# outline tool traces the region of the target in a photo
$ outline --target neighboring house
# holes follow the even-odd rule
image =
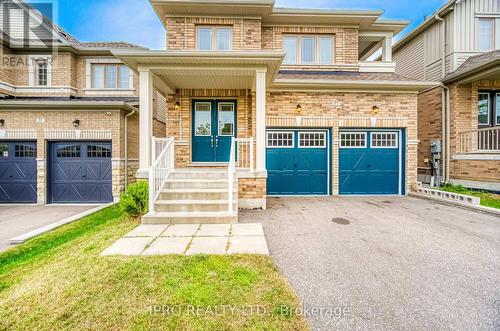
[[[1,5],[2,20],[7,17],[5,11],[9,12],[10,18],[8,24],[3,21],[1,27],[14,26],[4,33],[2,40],[2,60],[0,70],[0,154],[0,203],[96,203],[109,202],[117,198],[127,183],[135,180],[135,171],[138,167],[138,85],[137,75],[111,53],[113,49],[143,49],[127,43],[86,43],[78,41],[22,2],[16,1],[10,2],[4,1]],[[164,107],[157,114],[155,106],[155,135],[165,135]],[[22,23],[27,20],[37,26],[35,34],[25,38]]]
[[[418,27],[393,46],[393,54],[396,65],[396,73],[412,78],[439,81],[444,85],[419,93],[418,115],[419,123],[418,128],[420,144],[418,162],[420,179],[426,182],[432,170],[430,141],[441,140],[443,149],[442,162],[442,181],[464,185],[468,187],[500,191],[500,20],[500,0],[454,0],[448,2]]]
[[[139,73],[140,133],[139,177],[147,178],[150,174],[151,207],[147,222],[192,221],[204,216],[206,221],[234,221],[237,216],[232,211],[232,154],[238,155],[235,167],[239,179],[237,204],[242,208],[266,208],[266,196],[297,195],[405,195],[417,181],[417,93],[436,84],[395,75],[391,54],[392,40],[409,22],[381,19],[381,11],[355,11],[293,9],[275,8],[272,0],[211,1],[153,0],[152,5],[166,28],[167,49],[163,51],[138,50],[134,49],[113,50],[114,54]],[[153,110],[152,95],[154,87],[167,95],[166,136],[174,138],[175,151],[171,150],[171,143],[162,149],[164,153],[150,169],[153,129],[150,121]],[[218,209],[199,204],[208,195],[224,205]],[[382,45],[383,61],[375,62],[364,61]],[[227,211],[214,214],[203,214],[202,210]],[[176,169],[170,174],[172,159],[174,155]],[[232,150],[232,137],[237,138]]]

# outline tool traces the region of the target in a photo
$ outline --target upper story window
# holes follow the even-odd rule
[[[33,55],[29,57],[30,61],[29,70],[29,86],[34,87],[51,87],[51,77],[52,57],[44,55]]]
[[[493,126],[500,126],[500,92],[494,91],[480,91],[478,94],[478,127]]]
[[[39,59],[35,61],[35,73],[34,71],[35,77],[35,85],[38,86],[47,86],[48,84],[48,60],[46,59]]]
[[[316,36],[308,35],[288,35],[283,37],[283,49],[286,53],[284,61],[284,64],[291,65],[330,65],[334,63],[334,36],[324,36],[320,35]]]
[[[91,65],[92,75],[92,83],[91,87],[95,89],[128,89],[130,86],[130,69],[126,65],[122,64],[106,64],[96,63]]]
[[[205,27],[198,27],[197,30],[196,42],[197,46],[197,50],[205,51],[209,51],[214,50],[221,51],[232,50],[232,29],[229,27],[213,27],[207,26]]]
[[[479,19],[477,28],[478,28],[477,34],[478,46],[479,51],[490,51],[494,49],[494,19]]]

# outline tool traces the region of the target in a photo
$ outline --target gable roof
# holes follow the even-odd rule
[[[473,75],[493,75],[496,73],[500,79],[500,50],[495,50],[490,52],[489,52],[470,57],[458,68],[456,70],[444,77],[443,82],[449,83],[460,79],[469,77]],[[478,76],[477,79],[481,79]]]

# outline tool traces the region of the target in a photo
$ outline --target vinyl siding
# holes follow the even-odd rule
[[[394,56],[394,60],[396,64],[396,73],[407,77],[421,80],[425,80],[424,70],[425,72],[424,53],[424,35],[422,34],[411,43],[406,45],[397,52]]]

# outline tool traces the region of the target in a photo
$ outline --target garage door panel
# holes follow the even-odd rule
[[[112,176],[111,153],[111,143],[95,142],[57,142],[51,144],[51,195],[53,203],[100,203],[112,201]]]
[[[299,139],[299,134],[305,131],[288,129],[283,131],[268,131],[268,139],[271,133],[273,141],[268,143],[266,157],[267,157],[266,166],[268,173],[267,190],[269,195],[323,195],[328,194],[328,174],[329,169],[328,160],[328,151],[326,141],[327,131],[314,131],[317,136],[321,136],[324,147],[317,145],[313,135],[307,135],[304,140],[308,143],[307,147],[300,147]],[[275,141],[281,137],[286,141]]]
[[[354,194],[359,195],[374,194],[400,194],[400,153],[399,146],[388,148],[381,148],[373,147],[368,143],[360,148],[360,146],[356,146],[351,148],[344,146],[341,140],[341,147],[339,151],[339,190],[340,194]],[[367,141],[370,141],[371,136],[375,131],[365,131]],[[395,132],[391,132],[394,138]],[[399,134],[403,134],[400,131],[395,137]]]
[[[36,153],[36,142],[12,141],[2,141],[0,145],[0,203],[36,203],[37,199],[37,176]]]

